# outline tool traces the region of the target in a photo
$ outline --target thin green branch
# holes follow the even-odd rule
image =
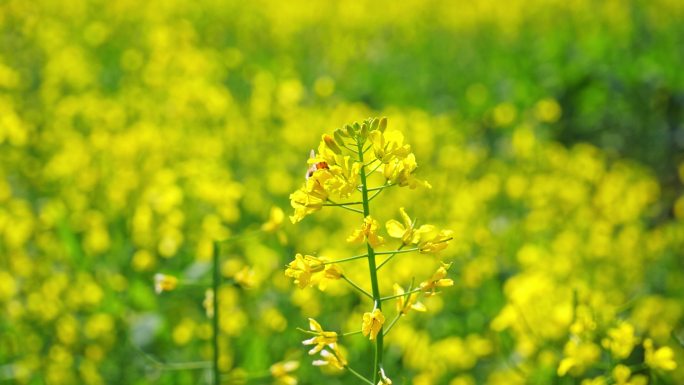
[[[350,367],[349,366],[345,366],[345,368],[349,370],[349,372],[353,374],[365,383],[367,384],[374,385],[375,385],[374,383],[369,380],[359,373],[354,370]]]
[[[340,206],[357,205],[361,205],[364,203],[362,202],[350,202],[338,203],[331,201],[333,200],[327,200],[332,203],[326,203],[321,205],[324,206]]]
[[[415,293],[419,292],[422,290],[419,288],[412,290],[401,294],[393,295],[380,298],[381,301],[384,301],[392,299],[409,295]]]
[[[369,172],[369,176],[370,175],[377,171],[383,164],[381,161],[373,170]]]
[[[351,257],[340,259],[332,261],[327,261],[322,264],[325,265],[337,263],[341,263],[359,259],[364,258],[365,258],[369,255],[367,254],[361,254],[363,255],[359,255]]]
[[[386,184],[384,185],[371,188],[368,188],[367,191],[370,192],[380,190],[382,190],[389,187],[395,186],[397,184]]]
[[[359,334],[363,333],[362,332],[361,330],[357,331],[338,334],[340,336],[345,337],[354,335]]]
[[[384,332],[384,336],[387,336],[401,316],[404,314],[400,312],[395,317],[390,323],[389,325]]]
[[[365,290],[355,283],[348,278],[344,275],[341,275],[341,278],[345,280],[347,282],[353,287],[372,300],[375,300],[373,296]]]
[[[400,254],[418,251],[421,249],[419,248],[411,248],[413,249],[399,250],[387,251],[379,252],[374,253],[377,255]]]
[[[393,258],[397,253],[393,253],[381,263],[379,264],[377,268],[378,270],[381,268]],[[397,251],[401,251],[405,245],[406,244],[402,244]]]
[[[371,201],[380,194],[383,190],[379,190],[375,192],[375,194],[368,199],[369,203]]]

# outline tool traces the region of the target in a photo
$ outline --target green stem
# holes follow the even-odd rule
[[[397,253],[392,253],[390,256],[378,265],[378,270],[381,268],[394,257]],[[401,251],[405,245],[403,244],[402,244],[397,251]]]
[[[338,334],[339,336],[344,337],[359,334],[363,333],[362,332],[360,329],[359,331],[343,333],[342,334]]]
[[[367,384],[374,385],[374,383],[370,381],[362,375],[349,367],[349,366],[344,367],[351,373],[353,374],[365,383]]]
[[[411,252],[418,251],[421,249],[419,248],[411,248],[413,249],[400,250],[402,249],[397,250],[380,252],[376,252],[375,255],[384,255],[393,254],[391,255],[398,254],[407,253]]]
[[[349,279],[344,275],[341,275],[341,278],[345,280],[347,282],[353,287],[372,300],[374,300],[374,297],[369,293],[358,285]]]
[[[219,300],[218,302],[219,294],[220,271],[219,268],[219,243],[214,241],[213,254],[213,273],[212,277],[213,301],[213,306],[214,310],[212,326],[213,332],[212,338],[213,348],[213,384],[218,385],[220,381],[219,366],[219,343],[218,339],[219,335]]]
[[[361,254],[363,255],[359,255],[351,257],[340,259],[337,260],[324,262],[323,265],[333,264],[336,263],[340,263],[354,260],[358,259],[365,258],[369,255],[365,254]]]
[[[391,331],[393,327],[402,315],[403,313],[399,312],[391,322],[384,333],[386,335],[388,335],[390,331]]]
[[[331,200],[327,200],[332,203],[326,204],[322,204],[322,206],[338,206],[355,205],[359,205],[363,203],[361,202],[346,202],[340,203],[334,202]]]
[[[380,298],[381,301],[384,301],[400,297],[408,295],[419,292],[423,289],[418,288],[404,293],[390,296]]]
[[[332,206],[339,207],[343,209],[351,211],[357,213],[364,213],[361,210],[346,206],[345,205],[335,204],[327,205],[329,204],[323,204],[323,206]]]
[[[377,271],[375,257],[375,252],[371,245],[367,241],[368,258],[369,270],[371,282],[372,294],[375,308],[381,310],[382,304],[377,275]],[[376,384],[383,357],[383,332],[382,327],[376,337],[372,384]],[[370,216],[368,193],[368,187],[366,177],[366,172],[365,168],[361,168],[360,175],[362,191],[363,211],[364,217]],[[357,142],[359,160],[363,165],[364,161],[364,155],[363,144],[359,139]]]

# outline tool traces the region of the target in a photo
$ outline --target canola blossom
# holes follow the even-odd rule
[[[391,220],[386,225],[390,237],[400,239],[401,243],[395,251],[380,251],[379,247],[385,245],[385,238],[380,235],[381,225],[370,214],[371,201],[385,190],[394,186],[414,188],[419,185],[430,187],[427,182],[422,182],[414,176],[417,166],[410,146],[404,143],[402,134],[388,129],[387,118],[370,118],[360,123],[356,122],[334,131],[333,135],[324,134],[316,152],[312,152],[305,181],[301,188],[290,195],[291,205],[294,210],[291,220],[295,224],[307,216],[325,207],[345,209],[363,215],[360,228],[356,228],[346,239],[348,243],[366,245],[367,254],[330,261],[308,255],[297,254],[292,262],[286,267],[285,273],[301,290],[318,282],[314,275],[343,280],[365,297],[372,301],[373,309],[363,314],[360,333],[374,344],[373,372],[368,376],[359,373],[350,367],[339,351],[338,332],[325,332],[318,323],[310,318],[310,327],[313,337],[304,341],[304,345],[315,345],[310,354],[320,354],[320,359],[313,362],[314,366],[330,366],[346,370],[366,383],[391,384],[391,380],[386,376],[383,365],[384,337],[401,317],[407,314],[408,310],[425,311],[425,306],[416,300],[420,292],[427,296],[435,293],[437,287],[453,286],[453,280],[445,277],[450,264],[442,264],[437,273],[417,290],[405,293],[398,284],[394,284],[394,295],[385,297],[380,294],[379,281],[383,276],[378,273],[379,269],[397,255],[409,252],[436,253],[445,249],[453,238],[453,232],[446,230],[437,230],[433,225],[424,225],[414,231],[414,224],[404,210],[400,209],[404,224]],[[369,292],[338,270],[337,264],[353,261],[366,258],[371,288]],[[387,329],[383,329],[387,319],[382,310],[382,302],[392,299],[398,300],[395,317]],[[372,187],[368,181],[379,179],[383,182],[378,187]],[[390,255],[381,263],[375,258],[383,255]],[[412,249],[401,250],[405,245],[417,245]],[[353,332],[341,335],[357,334]]]

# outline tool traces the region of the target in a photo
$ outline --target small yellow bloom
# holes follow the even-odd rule
[[[381,310],[376,308],[372,312],[368,313],[364,313],[363,317],[362,328],[362,332],[364,336],[369,336],[369,340],[375,340],[379,332],[380,332],[385,321],[385,318]]]
[[[325,188],[325,182],[334,176],[326,169],[320,169],[313,173],[311,177],[307,179],[304,185],[299,189],[290,195],[291,205],[294,209],[294,214],[290,217],[291,223],[296,223],[300,221],[306,216],[321,209],[323,204],[328,200],[329,193]]]
[[[313,361],[313,366],[330,366],[337,369],[342,370],[347,366],[347,361],[338,347],[337,343],[332,343],[327,346],[327,349],[322,350],[320,353],[322,359]]]
[[[158,273],[154,275],[154,285],[156,294],[160,294],[164,291],[169,291],[173,290],[177,287],[178,283],[178,279],[176,277],[164,274]]]
[[[404,159],[410,154],[411,150],[410,145],[403,145],[403,135],[398,131],[387,131],[383,132],[376,130],[369,133],[368,137],[371,143],[376,158],[383,163],[387,163],[395,159]]]
[[[365,241],[372,247],[375,247],[383,244],[385,239],[377,234],[379,228],[379,224],[377,220],[373,219],[371,216],[367,216],[364,221],[360,229],[356,229],[347,239],[347,242],[354,243],[361,243]]]
[[[302,289],[308,286],[317,283],[312,280],[314,273],[323,271],[325,268],[324,262],[316,257],[308,255],[302,255],[298,253],[295,258],[288,266],[284,274],[289,277],[294,278],[294,282]]]
[[[645,362],[650,368],[665,370],[676,370],[677,364],[674,360],[674,351],[669,346],[661,347],[654,351],[653,341],[649,338],[643,342],[645,350]]]
[[[316,334],[315,336],[302,342],[305,345],[315,345],[309,352],[310,355],[313,355],[321,351],[326,345],[335,344],[338,336],[336,332],[330,331],[324,331],[320,324],[312,318],[309,318],[309,322],[310,330]]]
[[[421,253],[436,253],[441,251],[445,249],[448,245],[449,241],[453,239],[453,231],[449,230],[442,230],[433,236],[425,235],[421,237],[421,243],[419,244],[419,248]]]
[[[436,294],[436,289],[440,287],[446,287],[453,286],[454,283],[452,279],[446,278],[449,270],[452,264],[441,263],[441,265],[433,275],[430,279],[420,284],[420,289],[427,293],[424,295],[428,296]]]
[[[386,222],[386,229],[390,237],[400,239],[402,239],[403,244],[407,245],[412,244],[417,244],[420,240],[422,234],[428,234],[434,232],[434,226],[430,225],[423,225],[418,229],[414,229],[414,223],[405,211],[403,207],[399,209],[403,222],[403,224],[398,221],[393,219]]]
[[[261,229],[266,232],[274,232],[278,230],[282,224],[284,218],[284,214],[283,210],[276,206],[273,206],[270,211],[270,213],[268,221],[261,225]]]
[[[612,353],[616,358],[621,359],[627,358],[631,353],[635,345],[639,342],[635,335],[635,330],[633,326],[626,322],[622,322],[616,327],[609,330],[607,334],[610,337],[601,342],[605,349],[610,349]]]
[[[427,188],[433,187],[428,182],[420,180],[414,177],[413,173],[418,167],[414,156],[411,152],[405,159],[394,159],[383,166],[383,174],[386,180],[394,184],[404,187],[408,186],[409,188],[414,189],[419,186]]]
[[[289,373],[291,373],[299,368],[299,361],[286,361],[284,362],[279,362],[272,365],[269,369],[271,376],[275,379],[277,384],[281,385],[297,385],[297,379]]]
[[[399,285],[395,283],[393,286],[394,291],[394,295],[402,295],[397,298],[396,308],[398,313],[406,314],[412,309],[420,312],[424,312],[427,310],[424,304],[416,301],[419,293],[414,293],[410,294],[407,299],[403,294],[405,293],[403,288]]]

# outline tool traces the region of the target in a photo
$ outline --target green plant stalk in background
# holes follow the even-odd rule
[[[212,279],[213,301],[212,305],[214,310],[213,314],[212,325],[213,332],[212,336],[213,352],[213,363],[212,367],[213,371],[213,384],[218,385],[220,382],[220,376],[218,364],[219,362],[219,345],[218,341],[219,331],[219,317],[218,294],[218,290],[220,282],[219,257],[219,246],[218,242],[213,242],[213,270]]]

